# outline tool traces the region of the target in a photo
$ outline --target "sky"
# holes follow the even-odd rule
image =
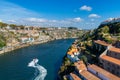
[[[120,16],[120,4],[119,6],[120,0],[0,0],[0,21],[5,22],[11,24],[19,24],[33,26],[49,27],[53,26],[58,27],[71,27],[69,26],[77,27],[81,29],[92,29],[97,28],[100,24],[102,22],[107,19],[112,18],[119,18]]]

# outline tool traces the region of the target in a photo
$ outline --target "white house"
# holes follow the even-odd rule
[[[34,42],[34,38],[22,37],[21,39],[20,37],[20,42],[23,43],[25,43]]]
[[[72,48],[72,49],[68,51],[67,56],[72,62],[75,62],[79,60],[78,55],[80,54],[77,48]]]

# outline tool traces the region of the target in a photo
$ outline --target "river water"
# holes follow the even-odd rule
[[[44,74],[47,74],[43,76],[45,76],[44,80],[57,80],[57,73],[62,61],[62,59],[66,53],[67,50],[72,43],[75,39],[63,39],[59,40],[53,41],[50,42],[37,45],[35,45],[23,48],[10,52],[9,52],[5,54],[0,55],[0,80],[35,80],[36,77],[38,77],[38,75],[43,75],[43,73],[38,74],[40,67],[44,69],[45,69],[46,73]],[[32,61],[35,57],[36,58],[39,60],[37,64],[38,66],[39,64],[39,66],[37,71],[34,67],[28,67],[28,63]],[[43,70],[40,71],[44,72]]]

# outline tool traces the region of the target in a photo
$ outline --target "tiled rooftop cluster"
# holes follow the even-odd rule
[[[97,40],[98,41],[93,41],[96,43],[103,46],[107,46],[106,51],[105,49],[105,53],[104,51],[99,58],[101,65],[104,69],[120,77],[120,48],[115,48],[117,47],[110,45],[112,44],[107,44],[107,43],[103,41]]]
[[[116,58],[116,56],[119,56],[118,54],[120,54],[120,49],[113,46],[112,45],[100,40],[95,41],[93,42],[99,45],[106,46],[106,54],[102,55],[104,54],[101,54],[99,59],[102,64],[103,64],[102,67],[100,67],[94,64],[85,65],[83,61],[81,60],[75,61],[74,63],[75,67],[75,71],[71,73],[70,72],[69,79],[72,80],[120,80],[119,76],[118,78],[119,75],[116,76],[116,73],[114,76],[114,73],[110,72],[114,70],[115,72],[115,70],[119,72],[120,72],[120,62],[119,57]],[[73,47],[72,45],[72,48],[68,51],[67,55],[73,55],[75,54],[73,53],[78,51],[79,52],[75,46]],[[113,67],[108,69],[113,69],[110,71],[106,69],[110,66],[108,65],[112,65],[109,67]],[[111,55],[114,54],[116,55]],[[73,58],[75,57],[70,57]],[[104,67],[105,66],[107,67]]]

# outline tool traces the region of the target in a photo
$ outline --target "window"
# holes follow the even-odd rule
[[[112,67],[115,68],[115,66],[116,65],[112,64]]]
[[[107,68],[108,72],[110,69],[108,66]]]
[[[112,71],[113,75],[115,72],[113,69]]]
[[[119,75],[119,72],[117,72],[116,75]]]
[[[117,69],[120,69],[119,65],[118,67],[117,65]]]
[[[117,56],[116,52],[115,55],[116,56]]]

